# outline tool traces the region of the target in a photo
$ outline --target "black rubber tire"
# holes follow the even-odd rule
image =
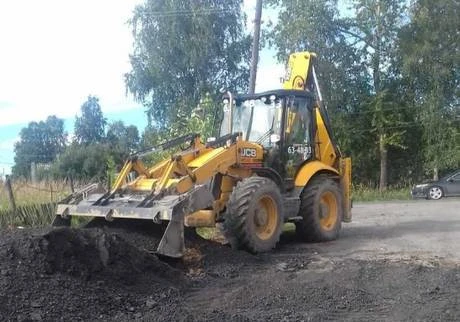
[[[302,221],[296,223],[296,233],[303,240],[311,242],[321,242],[334,240],[338,238],[341,227],[341,224],[343,216],[343,206],[341,189],[338,183],[326,175],[318,175],[310,181],[300,196],[301,200],[301,204],[299,214],[303,219]],[[322,227],[320,223],[320,203],[321,197],[325,192],[330,192],[334,194],[337,205],[337,218],[331,229],[327,230]]]
[[[238,182],[235,186],[227,204],[226,211],[223,217],[222,230],[227,240],[234,249],[244,249],[252,253],[267,252],[274,248],[279,240],[282,231],[283,223],[283,213],[282,198],[278,187],[271,179],[260,177],[250,177]],[[272,234],[266,239],[262,239],[257,235],[255,221],[256,211],[260,200],[265,197],[270,197],[275,204],[276,210],[275,227]]]

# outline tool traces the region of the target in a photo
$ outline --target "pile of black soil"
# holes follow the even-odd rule
[[[160,259],[169,265],[182,271],[196,282],[203,280],[204,283],[208,283],[210,278],[218,278],[230,276],[237,276],[241,271],[243,267],[251,268],[260,263],[265,263],[266,254],[253,255],[243,250],[234,250],[228,245],[222,245],[221,243],[205,239],[196,233],[195,229],[185,227],[184,235],[186,250],[183,259],[174,259],[163,257]],[[140,250],[146,251],[150,253],[154,253],[163,235],[166,225],[160,225],[156,224],[151,221],[141,220],[120,219],[109,222],[103,219],[97,218],[84,227],[92,229],[96,227],[103,230],[120,236],[125,240]]]
[[[48,231],[25,231],[1,232],[0,243],[0,320],[24,321],[29,320],[105,320],[115,316],[125,320],[142,316],[145,309],[151,313],[156,311],[161,312],[165,306],[173,306],[188,281],[182,272],[161,261],[154,255],[129,243],[119,235],[99,229],[80,229],[62,228]]]
[[[154,253],[163,233],[163,227],[144,221],[116,221],[111,223],[101,222],[92,223],[86,229],[26,230],[0,231],[0,321],[96,321],[285,321],[367,321],[371,320],[400,321],[460,321],[460,266],[418,261],[395,262],[388,260],[357,260],[315,251],[315,245],[283,241],[274,252],[255,255],[200,238],[192,231],[187,230],[185,236],[187,249],[184,258],[177,260],[160,259]]]
[[[97,228],[102,229],[107,232],[114,233],[120,236],[132,245],[140,249],[151,253],[155,252],[163,234],[166,226],[153,223],[153,221],[144,220],[122,219],[117,219],[111,222],[109,222],[102,218],[96,218],[85,225],[86,229],[90,228],[92,229]]]

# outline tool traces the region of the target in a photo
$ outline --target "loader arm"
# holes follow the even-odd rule
[[[261,163],[263,156],[263,149],[257,144],[243,141],[239,132],[225,137],[216,143],[205,145],[199,140],[199,136],[195,137],[188,149],[177,154],[156,166],[154,171],[148,171],[137,156],[130,157],[125,163],[112,188],[108,193],[101,195],[96,194],[77,204],[59,203],[56,214],[62,218],[68,218],[72,216],[79,216],[102,217],[109,221],[120,218],[127,219],[143,219],[152,220],[157,223],[165,221],[169,222],[157,252],[172,257],[181,257],[184,250],[183,232],[184,220],[187,215],[189,224],[198,221],[212,222],[223,208],[226,202],[218,200],[229,196],[223,193],[216,199],[206,184],[217,174],[234,178],[239,175],[250,176],[250,169],[244,168],[240,169],[240,162],[244,161],[238,152],[243,148],[251,148],[256,150]],[[128,182],[129,173],[134,171],[138,176],[133,182]],[[219,144],[222,140],[226,144]]]

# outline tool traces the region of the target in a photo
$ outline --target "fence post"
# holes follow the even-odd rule
[[[75,191],[73,177],[72,173],[71,175],[70,173],[69,178],[70,188],[72,193],[76,192]]]
[[[11,180],[9,176],[7,174],[5,177],[5,188],[7,192],[8,200],[9,200],[10,208],[14,211],[16,211],[16,205],[13,193],[11,184]]]
[[[31,180],[32,184],[37,184],[38,180],[37,179],[37,166],[35,162],[31,162],[30,169],[31,167]]]
[[[49,185],[50,197],[50,201],[52,204],[53,200],[53,189],[51,180],[49,180]]]

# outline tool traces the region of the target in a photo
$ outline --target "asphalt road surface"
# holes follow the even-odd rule
[[[334,241],[336,242],[314,245],[325,256],[362,259],[372,259],[413,260],[418,259],[422,260],[439,261],[445,263],[460,263],[460,198],[435,201],[420,200],[406,201],[356,203],[352,209],[353,217],[352,223],[344,224],[340,240]]]

